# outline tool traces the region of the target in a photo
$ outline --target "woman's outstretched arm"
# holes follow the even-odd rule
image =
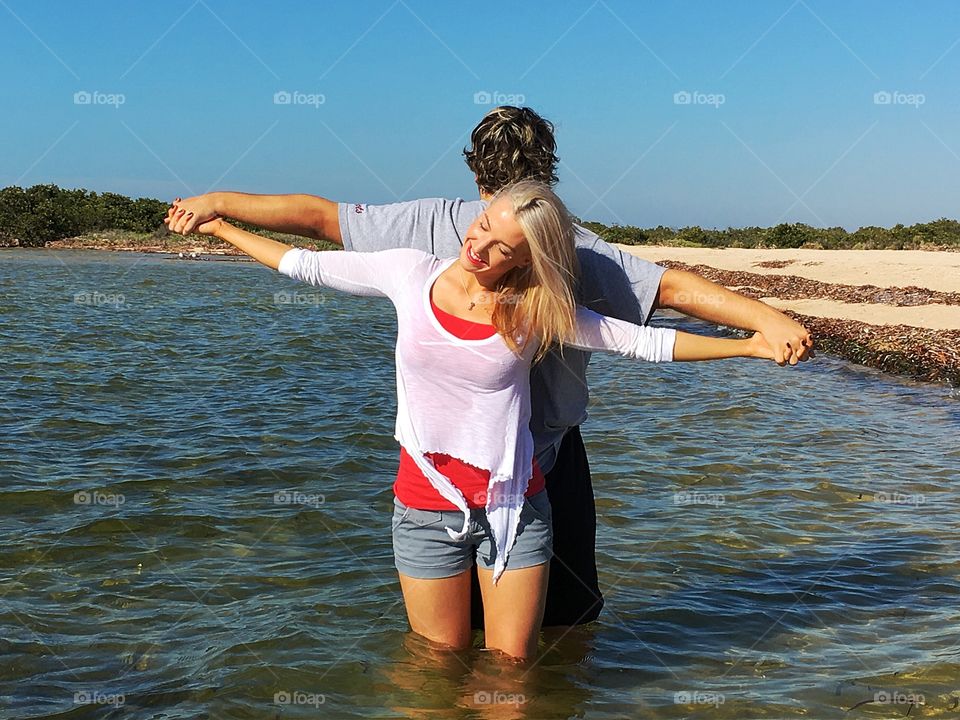
[[[729,339],[704,336],[678,331],[673,329],[635,325],[621,320],[601,315],[583,307],[578,307],[575,338],[567,344],[586,350],[596,350],[617,353],[628,357],[656,362],[713,360],[736,357],[750,357],[774,360],[776,355],[761,333],[755,333],[752,337],[743,339]]]
[[[290,245],[245,231],[235,227],[218,218],[197,225],[194,231],[200,234],[216,237],[230,243],[256,260],[273,269],[278,269],[280,260],[287,251],[294,249]],[[163,222],[169,225],[170,220],[169,215]]]
[[[317,251],[298,248],[236,228],[219,218],[196,226],[195,232],[216,237],[230,243],[263,264],[296,280],[357,295],[390,297],[396,303],[396,292],[406,286],[413,268],[434,258],[420,251],[400,248],[372,253],[355,253],[339,251]]]
[[[700,361],[739,357],[776,360],[774,352],[760,332],[755,333],[752,337],[741,339],[719,338],[677,331],[673,352],[673,361]]]

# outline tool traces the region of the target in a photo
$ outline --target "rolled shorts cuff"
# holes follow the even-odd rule
[[[459,530],[462,526],[463,514],[455,510],[434,511],[409,508],[395,498],[392,529],[395,565],[399,573],[419,579],[439,579],[459,575],[475,564],[492,571],[496,557],[496,552],[484,509],[478,508],[471,511],[468,537],[463,541],[454,541],[444,528],[449,527]],[[516,541],[509,553],[507,570],[531,567],[549,562],[552,556],[552,520],[549,500],[545,491],[525,499],[521,512]]]

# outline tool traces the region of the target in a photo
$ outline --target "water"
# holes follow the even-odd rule
[[[958,500],[960,403],[951,389],[900,380],[826,357],[794,370],[746,361],[654,367],[599,355],[591,368],[592,417],[584,427],[599,502],[599,571],[608,602],[598,623],[569,632],[548,631],[533,669],[507,666],[481,650],[439,654],[408,633],[392,562],[389,529],[392,472],[395,468],[392,309],[387,302],[316,291],[254,264],[181,262],[150,256],[88,252],[4,251],[0,256],[0,333],[4,362],[0,386],[0,658],[0,718],[506,717],[552,718],[811,717],[956,717],[960,693],[960,581]]]

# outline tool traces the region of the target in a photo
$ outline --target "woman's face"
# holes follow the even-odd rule
[[[472,274],[486,287],[495,283],[507,273],[515,268],[530,264],[530,253],[528,244],[519,225],[515,219],[510,198],[504,196],[488,206],[474,221],[468,229],[459,260],[463,269]]]

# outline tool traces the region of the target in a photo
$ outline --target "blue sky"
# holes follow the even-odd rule
[[[172,0],[161,3],[0,0],[4,151],[0,185],[47,183],[167,199],[220,188],[256,192],[307,192],[349,202],[389,202],[420,197],[477,195],[460,152],[488,105],[487,94],[531,106],[556,124],[561,161],[559,193],[580,217],[618,224],[720,227],[802,222],[817,226],[891,225],[960,216],[960,5],[950,0],[921,2],[792,0],[672,2],[568,0],[473,4],[422,0],[263,3],[244,0]],[[285,91],[292,102],[277,104],[274,96]]]

